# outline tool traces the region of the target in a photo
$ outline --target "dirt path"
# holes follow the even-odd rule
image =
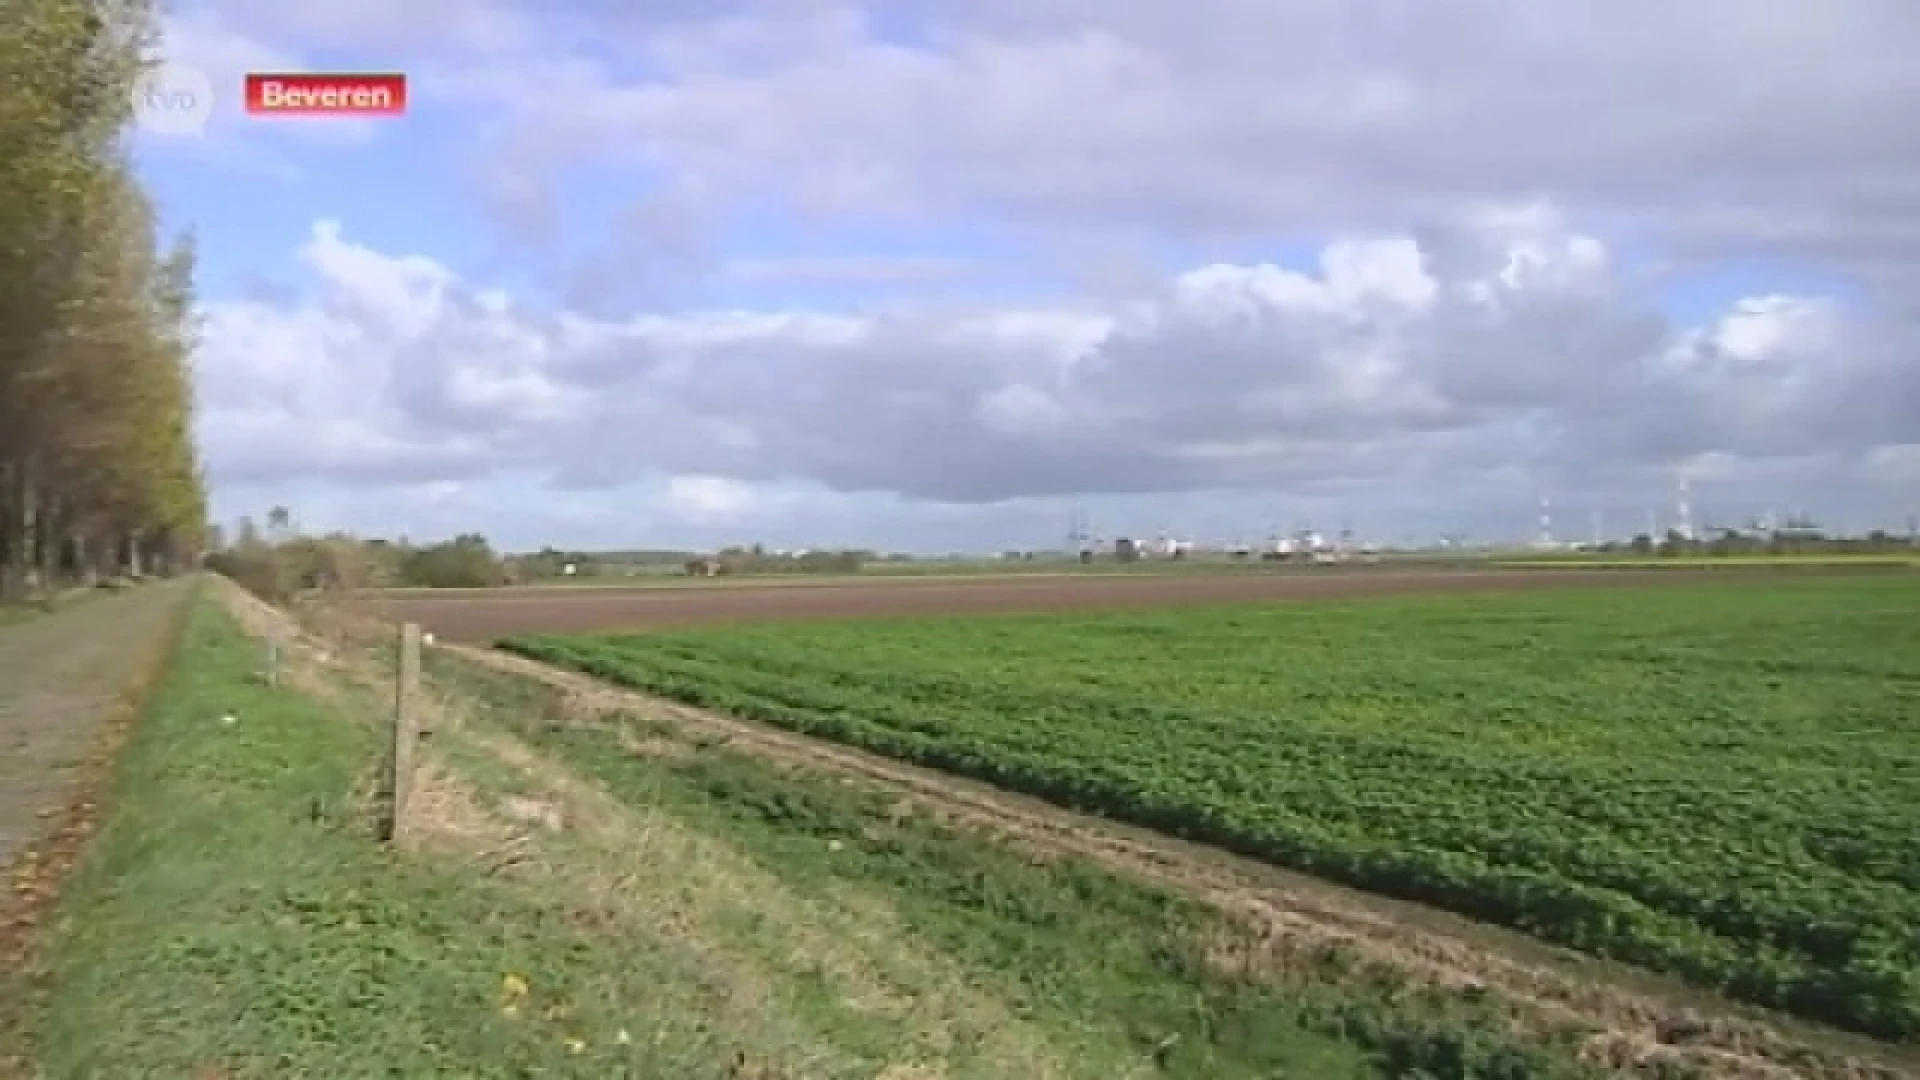
[[[0,868],[13,864],[50,831],[48,813],[66,805],[114,710],[152,666],[186,595],[186,582],[172,582],[143,588],[124,595],[86,599],[71,607],[22,623],[0,626]]]
[[[1765,1016],[1623,969],[1570,956],[1524,938],[1429,910],[1373,897],[1149,832],[1070,812],[983,785],[807,738],[673,704],[507,654],[449,644],[459,656],[558,688],[584,714],[622,711],[670,720],[685,729],[720,736],[734,748],[877,782],[959,825],[989,829],[1042,852],[1079,855],[1126,874],[1198,894],[1256,928],[1262,943],[1255,955],[1225,958],[1235,964],[1284,966],[1332,947],[1431,984],[1494,993],[1514,1006],[1516,1022],[1538,1029],[1591,1031],[1590,1056],[1624,1071],[1662,1061],[1685,1063],[1712,1077],[1889,1080],[1920,1075],[1920,1059],[1905,1051]]]
[[[191,582],[178,581],[144,587],[126,595],[89,598],[54,613],[0,627],[0,886],[0,1067],[0,1076],[29,1075],[26,1055],[33,1000],[43,988],[35,954],[46,912],[57,902],[62,884],[93,832],[97,817],[96,792],[110,764],[113,744],[129,727],[142,694],[162,672]]]

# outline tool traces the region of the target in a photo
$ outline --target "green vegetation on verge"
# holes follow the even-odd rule
[[[361,804],[377,753],[375,730],[255,678],[260,649],[208,601],[193,610],[174,668],[127,747],[107,798],[111,813],[60,905],[37,1040],[43,1075],[50,1078],[136,1077],[611,1076],[697,1078],[725,1076],[733,1049],[684,994],[662,997],[662,988],[699,986],[700,959],[654,939],[603,940],[564,897],[533,897],[471,871],[393,859],[371,841]],[[525,980],[530,1003],[521,1016],[502,1016],[500,993],[508,974]]]
[[[729,840],[792,886],[857,906],[875,900],[918,939],[959,960],[1023,1019],[1053,1032],[1053,1043],[1075,1046],[1076,1076],[1137,1075],[1195,1080],[1248,1080],[1278,1076],[1545,1080],[1603,1075],[1576,1062],[1576,1047],[1558,1037],[1527,1043],[1497,998],[1417,988],[1332,949],[1239,972],[1229,967],[1232,955],[1261,956],[1260,944],[1205,904],[1120,878],[1075,857],[1036,861],[1029,852],[919,813],[903,813],[893,793],[826,775],[787,768],[682,734],[690,745],[671,753],[635,754],[634,740],[674,739],[668,727],[616,716],[612,725],[574,727],[526,722],[552,713],[551,691],[437,655],[429,671],[492,702],[496,718],[636,807],[647,807]]]
[[[1920,578],[1887,575],[1839,579],[1743,581],[1682,591],[1618,590],[1119,614],[871,622],[521,640],[515,649],[655,692],[1178,832],[1352,884],[1519,928],[1555,942],[1667,972],[1731,996],[1888,1039],[1920,1039],[1920,793]]]

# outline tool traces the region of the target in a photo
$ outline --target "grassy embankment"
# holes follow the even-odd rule
[[[47,993],[34,1025],[41,1070],[46,1077],[522,1076],[545,1075],[721,1076],[734,1049],[694,1011],[659,993],[690,978],[677,960],[634,940],[613,948],[575,920],[564,898],[528,896],[479,877],[393,857],[371,842],[367,805],[379,743],[373,727],[344,718],[338,708],[259,681],[260,648],[208,599],[200,599],[191,613],[173,668],[126,747],[106,795],[109,816],[61,902],[44,958]],[[500,994],[508,974],[539,988],[568,987],[568,1012],[560,1019],[502,1017]],[[618,1046],[613,1035],[624,1027],[639,1038]],[[581,1053],[571,1039],[592,1040]]]

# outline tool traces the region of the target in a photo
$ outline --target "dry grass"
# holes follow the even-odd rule
[[[499,769],[495,782],[448,797],[478,771],[436,768],[422,789],[429,807],[415,826],[436,843],[455,844],[463,837],[490,835],[482,856],[534,890],[566,893],[612,927],[652,927],[698,949],[729,992],[720,1004],[727,1016],[764,1017],[782,995],[780,984],[798,974],[827,986],[842,1009],[882,1019],[898,1031],[895,1069],[919,1069],[899,1075],[1064,1077],[1078,1074],[997,998],[972,987],[965,973],[916,941],[884,905],[868,897],[844,896],[831,906],[797,892],[722,841],[668,817],[624,804],[505,732],[461,731],[443,749],[477,751]],[[495,823],[489,835],[472,823],[475,810]],[[742,926],[752,926],[751,942],[743,945]]]

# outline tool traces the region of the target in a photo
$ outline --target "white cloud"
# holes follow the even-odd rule
[[[1605,492],[1690,461],[1715,460],[1714,481],[1737,489],[1746,460],[1817,459],[1895,481],[1913,437],[1920,370],[1826,301],[1777,295],[1744,300],[1698,327],[1670,327],[1616,278],[1598,241],[1543,219],[1520,233],[1480,217],[1430,242],[1451,255],[1432,259],[1413,238],[1373,236],[1330,244],[1312,274],[1266,265],[1214,265],[1174,276],[1151,302],[1120,312],[904,309],[872,314],[718,311],[609,320],[532,313],[425,256],[378,253],[322,221],[302,253],[311,288],[294,305],[216,304],[208,329],[205,426],[217,480],[256,481],[273,476],[353,483],[455,481],[513,469],[582,491],[666,476],[660,505],[671,518],[699,526],[746,522],[794,503],[765,497],[781,485],[976,505],[1027,498],[1251,490],[1340,492],[1385,504],[1485,484],[1489,475],[1515,469],[1541,483]]]
[[[728,477],[705,475],[679,475],[669,478],[663,501],[672,514],[694,524],[722,524],[739,520],[754,504],[756,494],[750,486]]]

